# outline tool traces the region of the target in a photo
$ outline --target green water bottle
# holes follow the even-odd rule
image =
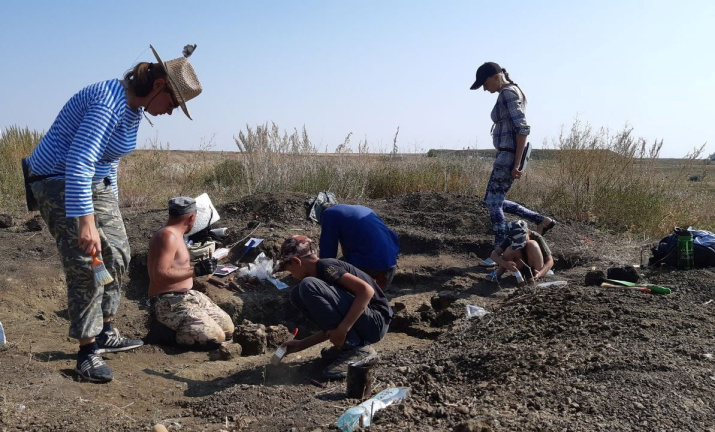
[[[687,229],[677,228],[674,230],[678,236],[678,241],[677,245],[678,251],[678,268],[683,270],[688,269],[692,269],[694,266],[693,239],[691,231]]]

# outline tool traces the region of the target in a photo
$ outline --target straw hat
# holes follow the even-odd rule
[[[179,103],[184,114],[190,119],[192,118],[186,105],[186,102],[196,97],[202,92],[202,88],[197,76],[192,66],[187,59],[193,50],[184,50],[184,57],[177,58],[164,63],[154,48],[150,44],[150,47],[158,62],[162,64],[167,75],[170,89]]]

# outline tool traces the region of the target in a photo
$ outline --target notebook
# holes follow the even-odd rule
[[[213,275],[220,276],[226,276],[235,271],[238,270],[238,267],[232,266],[219,266],[215,272],[214,271]]]
[[[525,146],[519,166],[519,170],[522,171],[525,169],[530,159],[531,149],[530,143],[527,142]]]

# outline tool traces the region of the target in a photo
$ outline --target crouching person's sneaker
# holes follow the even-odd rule
[[[76,369],[75,370],[80,377],[91,382],[107,382],[112,381],[113,377],[112,371],[97,352],[86,354],[78,353]]]
[[[322,348],[320,353],[322,361],[324,365],[328,365],[334,362],[341,355],[342,351],[341,349],[333,345]]]
[[[346,377],[347,375],[348,366],[353,363],[362,362],[360,361],[367,362],[372,361],[377,358],[377,353],[369,344],[368,346],[358,347],[353,347],[345,346],[341,348],[339,354],[335,360],[323,371],[323,376],[328,379],[341,379]]]
[[[125,351],[137,348],[143,345],[143,341],[138,339],[131,339],[122,337],[116,328],[102,333],[98,336],[95,339],[98,345],[97,353],[99,354]]]
[[[498,283],[500,282],[500,278],[496,272],[497,271],[492,271],[494,272],[490,272],[488,275],[484,276],[484,280],[488,282],[495,283],[499,284]]]

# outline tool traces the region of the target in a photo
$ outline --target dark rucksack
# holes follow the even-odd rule
[[[693,239],[693,244],[694,266],[699,268],[715,266],[715,235],[711,232],[703,230],[694,230],[690,229]],[[663,264],[677,268],[678,260],[678,234],[674,233],[665,237],[654,247],[651,250],[653,256],[649,259],[649,265],[656,265]]]

